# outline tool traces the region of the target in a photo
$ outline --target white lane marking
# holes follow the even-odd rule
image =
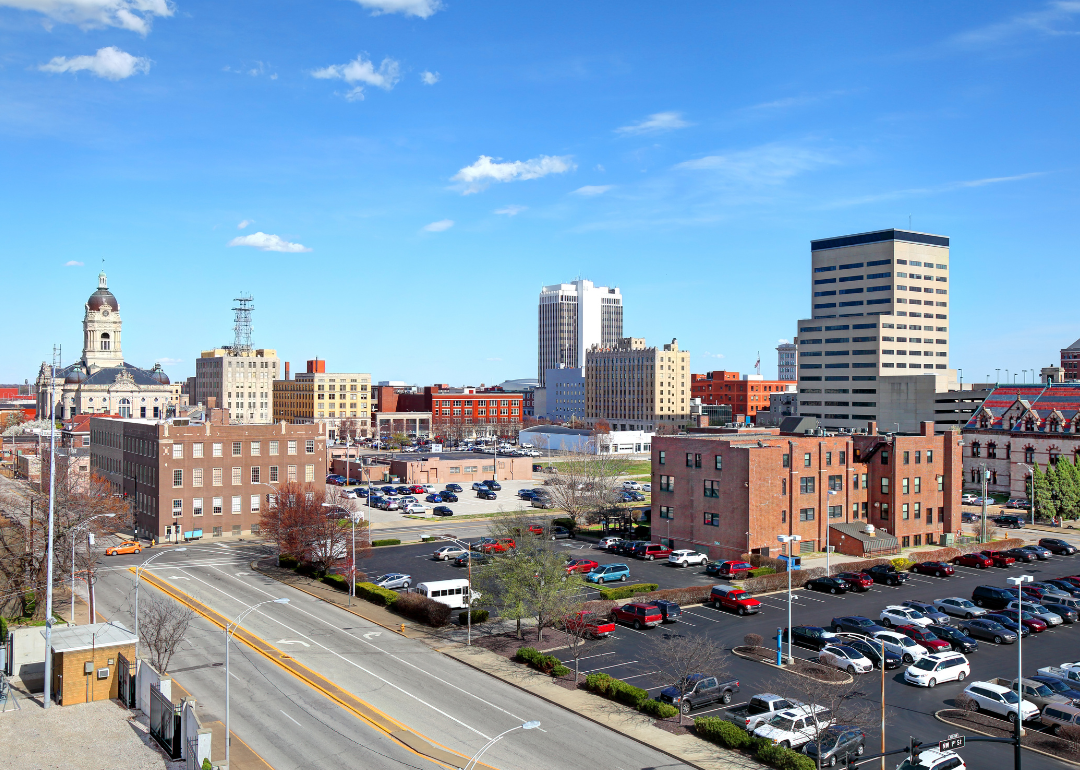
[[[301,726],[299,722],[286,713],[282,710],[279,709],[280,712],[292,721],[299,726]]]
[[[308,643],[302,641],[296,640],[287,640],[283,639],[278,641],[274,644],[282,645],[283,644],[299,644],[305,647],[311,647]]]
[[[630,676],[622,677],[623,681],[624,681],[645,676],[650,676],[660,672],[657,671],[656,671],[635,675]]]
[[[380,636],[383,632],[369,632],[369,633],[362,634],[365,639],[370,639],[374,637]]]
[[[189,578],[188,577],[178,576],[170,576],[169,580],[189,580]]]
[[[685,610],[684,609],[684,614],[688,614],[703,619],[708,620],[711,622],[719,622],[719,620],[714,618],[710,618],[701,614]]]
[[[633,664],[639,662],[635,660],[622,663],[614,664],[609,666],[594,668],[585,673],[591,673],[608,669],[621,666]]]
[[[580,661],[609,655],[616,654],[615,652],[606,652],[595,655],[587,656],[577,659]]]
[[[312,644],[329,652],[343,661],[357,668],[394,689],[424,705],[443,716],[488,740],[490,737],[479,731],[406,690],[383,677],[353,661],[309,637],[305,636],[281,621],[268,615],[261,610],[255,610],[258,614],[284,627],[293,633],[309,640]],[[194,579],[217,591],[232,598],[227,592],[196,577]]]
[[[243,679],[242,679],[233,672],[229,671],[230,676],[231,676],[238,679],[238,680],[243,681]]]

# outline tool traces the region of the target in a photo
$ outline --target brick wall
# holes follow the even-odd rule
[[[62,681],[62,704],[66,706],[90,701],[105,700],[118,697],[117,654],[123,654],[130,662],[135,659],[134,644],[130,644],[90,649],[54,653],[53,659],[54,683],[54,691],[58,691]],[[104,679],[97,679],[97,669],[109,668],[109,676]],[[93,661],[93,671],[89,674],[84,673],[85,663]]]

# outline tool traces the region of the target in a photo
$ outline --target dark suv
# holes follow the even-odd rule
[[[794,645],[820,651],[829,644],[835,641],[835,637],[825,629],[819,627],[797,626],[792,629],[792,640]],[[782,636],[782,642],[788,642],[788,629],[784,629]]]
[[[1038,541],[1038,545],[1043,547],[1058,555],[1072,555],[1076,553],[1078,549],[1076,547],[1064,540],[1056,538],[1043,538]]]
[[[980,585],[975,588],[972,593],[972,601],[976,606],[991,609],[1005,609],[1010,601],[1015,600],[1016,596],[1006,589],[992,586]]]
[[[876,565],[864,571],[877,583],[886,584],[895,586],[907,581],[908,575],[897,571],[896,568],[890,565]]]
[[[1001,515],[994,520],[997,525],[1004,528],[1010,528],[1019,529],[1023,527],[1025,522],[1022,517],[1014,515]]]
[[[495,491],[501,491],[502,487],[497,481],[493,480],[486,480],[482,483],[489,489]]]

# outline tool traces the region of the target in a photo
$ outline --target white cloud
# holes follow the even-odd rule
[[[1022,181],[1045,175],[1046,172],[1030,172],[1013,176],[997,177],[951,182],[935,186],[920,188],[911,188],[867,195],[859,197],[841,200],[826,204],[822,208],[837,208],[911,197],[916,197],[946,193],[958,190],[981,187],[1011,182]]]
[[[244,219],[237,225],[237,229],[244,229],[250,225],[254,224],[254,220]]]
[[[178,359],[167,357],[161,357],[156,359],[156,363],[159,363],[163,366],[174,366],[183,363],[183,359]]]
[[[228,246],[250,246],[265,251],[283,252],[290,253],[309,252],[313,250],[298,243],[289,242],[276,235],[264,233],[260,231],[244,236],[236,237],[229,242]]]
[[[427,232],[442,232],[449,229],[454,226],[454,221],[449,219],[444,219],[425,225],[422,229]]]
[[[351,84],[364,84],[378,87],[388,91],[392,89],[400,79],[400,63],[388,57],[383,59],[377,70],[372,61],[364,59],[362,54],[352,61],[341,65],[333,65],[311,72],[312,76],[319,79],[339,79]],[[351,101],[364,99],[363,85],[357,85],[344,97]]]
[[[442,8],[442,0],[355,0],[359,5],[372,10],[373,15],[399,13],[409,16],[415,16],[426,19]]]
[[[586,185],[571,192],[573,194],[590,197],[601,195],[614,188],[614,185]]]
[[[785,338],[780,338],[777,343],[781,345],[789,343],[787,342],[789,341]]]
[[[511,204],[494,211],[495,214],[510,216],[515,216],[529,207],[522,205]]]
[[[722,359],[725,358],[725,354],[716,353],[712,353],[706,352],[701,354],[700,353],[701,357],[708,358]]]
[[[117,27],[133,31],[143,35],[148,34],[153,16],[167,17],[173,15],[175,7],[167,0],[0,0],[0,7],[10,7],[22,10],[39,12],[55,22],[76,24],[84,28]]]
[[[150,60],[146,58],[136,57],[113,46],[98,49],[95,54],[70,57],[56,56],[50,62],[39,66],[39,70],[56,73],[75,72],[86,70],[98,77],[116,81],[127,78],[138,73],[148,73],[150,66]]]
[[[425,71],[421,73],[420,77],[423,83],[427,85],[434,85],[441,79],[441,75],[437,72]]]
[[[1080,34],[1078,30],[1061,29],[1059,25],[1072,21],[1073,16],[1080,13],[1080,3],[1076,0],[1060,0],[1049,3],[1040,10],[1015,16],[1005,21],[989,25],[963,33],[952,38],[952,43],[967,47],[978,47],[1002,43],[1009,39],[1030,33],[1052,36],[1074,36]]]
[[[656,133],[687,127],[693,124],[682,119],[680,112],[662,112],[653,114],[638,122],[625,126],[616,129],[616,133],[627,135],[636,135]]]
[[[63,265],[69,267],[79,267],[84,266],[84,262],[74,260],[70,260]]]
[[[677,164],[676,169],[711,171],[732,181],[755,184],[776,184],[781,183],[798,174],[834,163],[834,159],[825,153],[802,147],[778,144],[771,144],[724,155],[713,155]]]
[[[491,182],[508,182],[516,180],[527,180],[539,178],[554,173],[564,173],[576,169],[576,165],[572,162],[572,156],[543,156],[525,161],[497,162],[490,156],[481,155],[475,163],[460,170],[452,179],[464,183],[463,194],[476,193],[483,189]]]

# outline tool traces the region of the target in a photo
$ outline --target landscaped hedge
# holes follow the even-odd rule
[[[349,586],[348,579],[341,575],[335,574],[328,574],[321,577],[322,582],[343,591],[347,591]]]
[[[397,599],[393,606],[395,611],[412,619],[436,627],[440,627],[445,625],[450,621],[451,607],[417,593],[403,593],[397,595]]]
[[[908,558],[902,557],[897,557],[889,560],[893,567],[899,571],[908,570],[917,563]]]
[[[745,730],[732,723],[717,717],[699,717],[694,720],[694,729],[696,734],[704,739],[720,744],[730,749],[740,749],[749,746],[753,740],[753,736]]]
[[[817,763],[807,756],[791,749],[765,742],[758,745],[756,756],[759,760],[767,763],[780,770],[817,770]]]
[[[918,563],[929,561],[939,561],[947,563],[951,561],[962,553],[958,548],[948,547],[943,547],[938,549],[927,551],[922,551],[913,553],[909,556],[913,562]]]
[[[557,657],[541,653],[534,648],[528,647],[521,647],[515,655],[515,659],[525,663],[542,672],[557,677],[565,676],[570,673],[570,669],[563,665]]]
[[[399,600],[399,594],[391,590],[380,587],[368,582],[361,582],[356,584],[355,592],[357,596],[373,603],[388,607],[392,607]]]
[[[379,539],[371,542],[371,546],[374,547],[389,546],[402,544],[400,539]]]
[[[489,619],[489,611],[484,609],[474,609],[471,611],[472,615],[471,620],[472,624],[484,623]],[[469,621],[468,612],[463,609],[459,614],[459,624],[463,625],[467,625]]]
[[[758,567],[750,571],[750,577],[757,577],[777,573],[776,569],[770,566],[764,566]]]
[[[602,598],[610,600],[616,600],[629,598],[638,594],[642,594],[652,592],[658,590],[658,584],[646,583],[639,583],[608,589],[600,587],[599,592]]]
[[[586,688],[603,696],[623,703],[639,710],[643,703],[648,700],[648,691],[635,687],[603,673],[593,673],[586,676]]]
[[[295,569],[299,564],[299,560],[294,556],[282,554],[279,558],[280,567],[288,569]]]
[[[641,712],[659,719],[665,719],[677,716],[679,712],[675,706],[652,699],[643,702],[640,708]]]
[[[635,597],[641,601],[669,600],[681,605],[701,604],[707,602],[711,592],[711,586],[694,586],[682,588],[655,590],[643,595]]]

